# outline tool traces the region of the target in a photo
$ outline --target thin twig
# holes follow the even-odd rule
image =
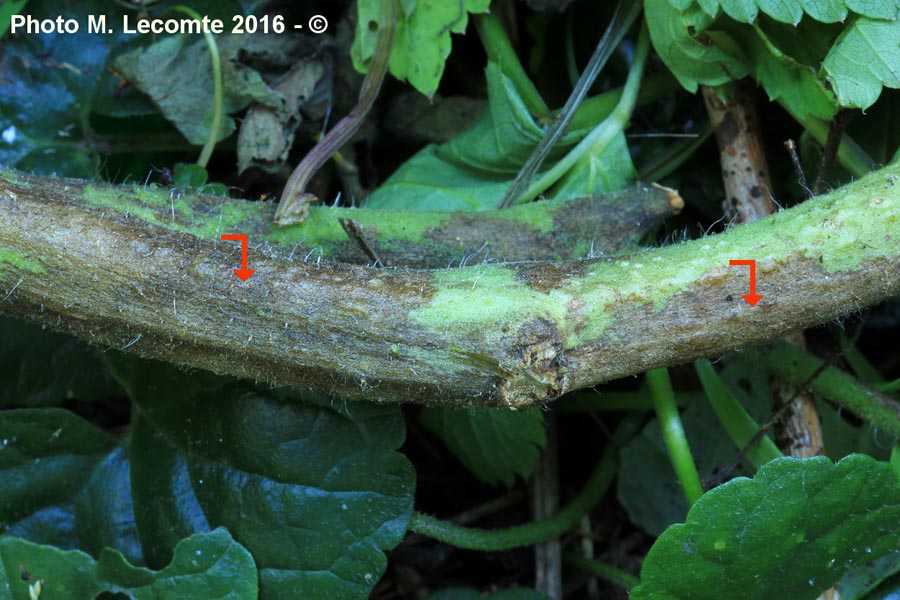
[[[365,233],[356,221],[352,219],[338,218],[338,222],[347,234],[349,238],[357,243],[362,250],[373,262],[377,268],[383,268],[388,265],[380,258],[373,245],[369,243]]]
[[[831,173],[836,161],[838,152],[844,132],[852,114],[848,111],[842,110],[837,113],[829,126],[827,141],[824,147],[819,172],[812,188],[812,195],[817,195],[823,192],[825,188],[826,182]]]
[[[784,143],[792,162],[798,182],[804,195],[804,199],[808,199],[814,195],[812,191],[808,186],[804,171],[797,152],[796,145],[793,139],[787,139]]]
[[[498,205],[498,208],[506,208],[516,203],[529,184],[532,178],[539,170],[544,160],[560,137],[564,134],[569,123],[597,76],[640,12],[641,4],[633,0],[620,0],[610,23],[599,42],[589,62],[564,106],[557,115],[555,120],[529,158],[520,170],[515,179]]]
[[[396,25],[398,0],[381,0],[381,9],[378,33],[374,53],[360,91],[357,103],[347,116],[337,123],[304,158],[293,171],[282,193],[279,205],[274,220],[277,225],[282,226],[303,222],[307,216],[309,203],[319,200],[316,196],[306,192],[307,183],[329,159],[337,151],[356,133],[364,121],[377,97],[388,69]]]

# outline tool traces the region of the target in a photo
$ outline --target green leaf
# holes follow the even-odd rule
[[[836,586],[840,595],[840,600],[861,600],[865,598],[876,600],[867,594],[879,587],[884,581],[900,571],[900,550],[886,555],[874,561],[869,562],[860,567],[849,572],[840,580]]]
[[[0,412],[0,492],[0,533],[28,539],[38,543],[48,543],[67,548],[82,547],[76,528],[76,512],[84,508],[76,508],[76,498],[88,487],[97,468],[115,447],[113,442],[101,431],[68,411],[50,408],[10,410]],[[103,518],[91,521],[91,526],[98,526]]]
[[[83,129],[99,79],[105,77],[111,50],[125,40],[123,34],[99,35],[88,33],[84,19],[86,14],[107,14],[111,22],[121,18],[121,8],[99,0],[73,0],[62,5],[50,2],[34,2],[27,10],[34,19],[78,18],[81,26],[77,33],[58,35],[15,35],[3,41],[3,74],[0,83],[0,166],[14,167],[39,173],[53,173],[75,177],[93,177],[99,163],[99,155],[80,143],[86,133]]]
[[[261,596],[267,599],[309,597],[366,598],[383,572],[386,560],[383,551],[395,547],[404,536],[413,506],[414,471],[406,458],[394,450],[402,444],[405,433],[400,407],[335,403],[328,399],[304,395],[305,402],[298,401],[294,392],[266,390],[203,372],[187,374],[172,366],[113,358],[115,370],[139,408],[129,448],[132,463],[135,515],[147,563],[157,568],[168,561],[177,540],[194,532],[224,525],[251,552],[259,569]]]
[[[814,19],[826,23],[843,22],[851,12],[877,19],[895,19],[898,9],[896,3],[889,0],[696,0],[708,15],[715,17],[720,9],[733,19],[747,24],[756,21],[759,11],[783,23],[794,24],[798,23],[805,13]],[[667,0],[671,6],[682,10],[690,6],[691,0]]]
[[[782,458],[766,464],[753,479],[737,478],[705,494],[691,509],[684,524],[673,525],[654,543],[642,566],[641,585],[631,591],[630,599],[719,599],[724,589],[732,600],[745,600],[769,598],[813,599],[836,582],[847,571],[898,549],[900,542],[900,483],[891,466],[857,453],[834,464],[824,456],[807,459]]]
[[[527,481],[546,442],[542,413],[536,408],[529,408],[513,411],[504,409],[484,408],[460,409],[437,407],[424,407],[420,415],[422,424],[445,443],[448,447],[478,479],[493,485],[501,483],[511,487],[517,475]]]
[[[687,91],[696,92],[699,84],[716,86],[747,76],[749,69],[745,60],[734,53],[738,46],[721,36],[710,37],[707,29],[714,20],[698,6],[693,5],[683,10],[676,8],[666,1],[644,0],[645,15],[654,48],[660,57]],[[694,36],[701,33],[707,33],[706,39],[702,41]]]
[[[881,93],[883,87],[900,88],[900,20],[887,21],[858,17],[842,33],[825,58],[822,67],[837,96],[841,106],[865,109],[875,103]]]
[[[142,47],[121,55],[114,61],[114,67],[132,84],[150,97],[162,113],[192,144],[201,145],[208,139],[213,116],[213,79],[210,63],[209,49],[205,40],[186,36],[171,36],[163,39],[147,47]],[[274,107],[284,99],[269,88],[257,71],[241,63],[238,58],[243,44],[251,44],[253,35],[225,36],[217,38],[223,73],[223,113],[229,115],[244,109],[254,100]],[[232,118],[224,116],[217,140],[221,140],[232,134],[237,126]]]
[[[798,28],[779,26],[783,29],[769,28],[765,30],[759,26],[752,28],[740,25],[728,28],[729,34],[741,44],[748,58],[748,63],[757,82],[763,86],[770,100],[783,102],[799,118],[804,120],[810,115],[826,121],[832,119],[837,112],[838,104],[834,95],[812,68],[782,50],[781,46],[790,47],[795,40],[787,39],[787,35],[797,35]]]
[[[190,188],[198,188],[204,185],[208,180],[208,174],[205,168],[199,165],[192,163],[177,163],[173,170],[173,181],[175,185],[184,186]]]
[[[443,74],[445,62],[451,51],[451,33],[464,33],[468,22],[468,13],[487,13],[491,0],[407,0],[400,3],[401,9],[396,28],[389,66],[390,72],[399,80],[407,82],[429,98],[434,95]],[[365,73],[374,51],[377,34],[380,24],[380,0],[359,0],[356,31],[351,53],[355,69]]]
[[[74,397],[83,402],[91,402],[122,393],[121,388],[112,377],[101,357],[100,350],[72,337],[44,330],[38,326],[12,317],[0,317],[0,406],[40,407],[59,404],[68,398]]]
[[[100,556],[104,548],[112,548],[122,553],[130,563],[140,565],[144,564],[143,554],[135,523],[133,500],[131,490],[131,478],[130,467],[125,446],[119,446],[94,468],[91,476],[77,498],[75,514],[75,528],[79,541],[79,548],[94,556]]]
[[[122,555],[112,550],[104,550],[97,561],[83,552],[74,550],[66,551],[50,546],[45,546],[8,536],[0,537],[0,588],[7,590],[3,597],[12,600],[32,600],[36,597],[47,598],[93,598],[104,592],[122,594],[134,600],[202,600],[213,598],[240,600],[257,597],[257,575],[253,557],[222,528],[212,532],[193,536],[178,543],[171,564],[157,572],[131,566]]]
[[[485,71],[488,85],[489,108],[474,126],[443,144],[427,146],[398,168],[366,201],[366,208],[416,210],[491,210],[496,208],[514,178],[543,136],[543,132],[535,123],[511,80],[493,63],[489,63]],[[634,180],[634,168],[623,136],[617,136],[616,140],[602,153],[576,166],[548,196],[552,198],[591,196],[598,192],[620,189]],[[548,159],[548,163],[562,156],[583,138],[590,128],[572,130],[558,141]]]

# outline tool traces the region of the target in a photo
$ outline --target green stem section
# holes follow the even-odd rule
[[[0,313],[17,315],[107,346],[177,363],[272,383],[331,392],[353,400],[404,401],[444,405],[519,406],[547,402],[565,393],[650,369],[753,346],[792,331],[835,319],[900,292],[900,165],[890,165],[842,188],[725,233],[611,259],[480,264],[454,269],[371,268],[316,260],[290,248],[290,240],[274,241],[270,227],[244,228],[247,212],[269,209],[256,203],[212,200],[139,186],[108,186],[0,170]],[[747,271],[729,266],[730,259],[756,259],[757,290],[764,298],[752,308],[741,299],[748,289]],[[240,249],[219,239],[225,233],[248,233],[250,280],[240,281],[232,271],[241,264]]]
[[[494,14],[473,14],[473,19],[480,38],[490,60],[498,64],[505,75],[511,80],[530,113],[540,121],[545,119],[549,116],[550,110],[526,72],[519,59],[500,20]]]
[[[601,154],[613,139],[624,130],[627,125],[635,106],[644,65],[649,49],[649,37],[646,27],[643,27],[636,47],[634,60],[618,103],[612,113],[583,139],[564,157],[529,186],[527,190],[518,198],[517,203],[524,203],[532,200],[562,178],[578,162],[587,156]]]
[[[592,560],[576,554],[572,552],[563,552],[563,559],[565,563],[577,569],[628,590],[640,584],[640,579],[632,574],[611,565],[606,564],[596,560]]]
[[[747,353],[752,360],[762,365],[782,379],[794,386],[807,385],[809,390],[849,410],[878,428],[896,436],[900,436],[900,403],[868,387],[851,375],[834,367],[829,366],[822,369],[824,362],[818,358],[784,341],[779,341]],[[810,377],[818,372],[817,376],[810,382]]]
[[[208,138],[197,161],[198,166],[206,168],[214,150],[220,133],[223,113],[223,79],[220,54],[214,37],[210,31],[204,31],[204,37],[210,52],[210,56],[213,75],[214,90],[213,101],[213,115]],[[202,21],[201,15],[193,9],[186,6],[178,5],[169,10],[173,12],[181,12],[198,21]]]
[[[687,441],[681,421],[667,369],[663,367],[647,371],[646,376],[657,416],[674,470],[681,484],[689,505],[693,505],[703,494],[702,484]]]
[[[557,537],[576,526],[580,519],[601,501],[615,475],[617,466],[615,457],[618,450],[611,444],[603,453],[585,486],[573,500],[553,516],[526,524],[509,528],[490,530],[465,527],[437,519],[417,512],[413,513],[409,526],[409,530],[461,548],[483,551],[498,551],[527,546]]]

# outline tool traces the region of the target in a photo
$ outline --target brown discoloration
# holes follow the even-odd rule
[[[725,87],[717,91],[705,86],[703,90],[703,96],[716,136],[719,148],[727,201],[723,203],[726,215],[730,221],[733,217],[737,223],[750,222],[774,211],[775,207],[767,194],[772,188],[767,176],[767,169],[761,141],[757,134],[756,117],[752,104],[753,90],[749,83],[742,81],[730,87]],[[725,100],[718,96],[725,93]]]
[[[20,316],[98,343],[154,358],[251,379],[336,393],[348,399],[493,406],[546,402],[564,392],[657,367],[764,341],[798,327],[824,322],[900,292],[900,255],[871,253],[824,235],[821,252],[830,257],[854,257],[853,271],[826,273],[818,259],[796,254],[758,263],[759,292],[767,298],[754,309],[736,299],[746,292],[746,279],[734,276],[726,265],[728,256],[709,254],[695,269],[700,278],[682,281],[664,300],[648,285],[633,285],[610,301],[605,289],[607,261],[522,263],[508,268],[532,287],[519,312],[507,302],[502,320],[476,312],[471,320],[463,316],[467,302],[482,302],[509,293],[509,278],[497,277],[500,287],[493,288],[490,276],[477,288],[445,286],[434,272],[408,269],[373,269],[345,264],[292,262],[261,247],[254,255],[255,277],[242,283],[231,271],[237,253],[233,245],[184,234],[100,208],[87,208],[68,196],[57,180],[34,178],[28,186],[12,184],[0,177],[0,246],[9,254],[39,261],[44,274],[18,269],[13,262],[0,262],[0,312]],[[812,206],[837,212],[819,216],[837,220],[845,210],[864,211],[885,194],[873,175]],[[861,241],[896,237],[896,222],[874,219],[856,233]],[[663,272],[680,264],[684,254],[664,249],[643,254]],[[776,241],[786,219],[773,219],[770,225],[759,227],[753,242],[781,247]],[[739,245],[748,243],[739,233],[725,233]],[[531,290],[548,294],[546,306]]]
[[[563,340],[557,327],[552,323],[544,319],[538,318],[523,325],[509,342],[511,354],[515,362],[506,367],[507,375],[501,384],[500,393],[502,402],[512,408],[554,399],[566,392],[568,388],[568,376],[565,371],[566,359],[563,350]]]

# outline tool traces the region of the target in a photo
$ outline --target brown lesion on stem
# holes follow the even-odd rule
[[[726,197],[723,207],[726,219],[741,223],[754,221],[776,211],[776,207],[771,197],[772,186],[753,100],[754,87],[748,79],[715,88],[704,87],[703,94],[709,116],[714,127],[719,147]],[[812,394],[805,390],[796,391],[782,381],[773,379],[772,385],[779,402],[789,404],[782,421],[779,436],[790,455],[803,458],[824,454],[824,444],[821,426]],[[794,332],[785,339],[803,349],[807,348],[803,332]],[[818,179],[814,190],[820,185]]]

